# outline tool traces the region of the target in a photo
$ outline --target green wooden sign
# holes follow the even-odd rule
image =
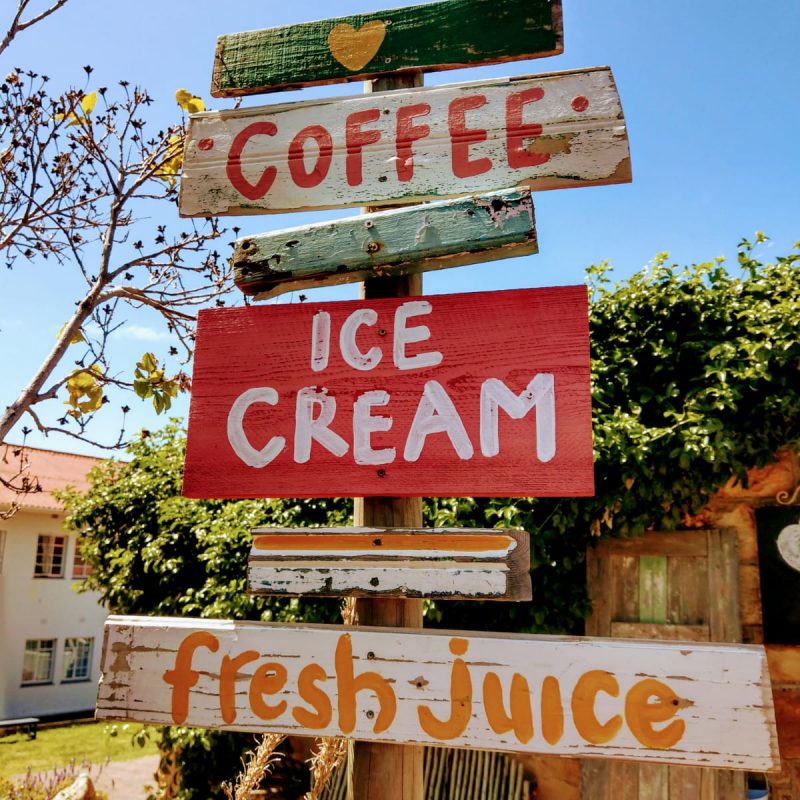
[[[216,97],[237,96],[376,77],[389,72],[442,70],[555,55],[563,51],[561,0],[448,0],[440,2],[218,37],[211,92]]]
[[[370,277],[409,274],[538,252],[533,207],[530,191],[513,189],[502,192],[379,212],[238,239],[233,256],[235,283],[246,294],[254,294],[262,299],[292,290],[360,281]]]

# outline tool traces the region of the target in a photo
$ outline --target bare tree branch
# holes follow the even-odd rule
[[[57,0],[53,5],[23,22],[22,17],[31,0],[19,0],[18,7],[14,17],[11,22],[5,35],[0,43],[0,56],[5,51],[17,35],[28,28],[40,22],[64,6],[68,0]]]
[[[13,401],[0,412],[0,443],[28,416],[37,430],[46,435],[55,432],[111,450],[124,444],[124,422],[119,437],[110,443],[92,438],[89,428],[95,415],[109,400],[109,390],[131,391],[154,404],[157,413],[168,409],[173,398],[191,385],[182,367],[192,356],[197,309],[222,302],[221,296],[232,289],[230,262],[210,246],[224,233],[215,219],[182,222],[175,214],[176,180],[184,132],[181,124],[152,134],[144,121],[151,98],[145,91],[122,82],[117,93],[101,87],[94,94],[75,90],[60,98],[48,95],[46,76],[12,71],[0,85],[0,254],[7,268],[23,268],[26,262],[54,259],[61,269],[74,269],[75,303],[51,350]],[[111,336],[135,315],[154,314],[173,339],[166,354],[144,353],[134,369],[115,367]],[[169,359],[175,359],[177,371],[169,372]],[[47,402],[63,400],[54,412]],[[153,207],[161,210],[153,220]]]

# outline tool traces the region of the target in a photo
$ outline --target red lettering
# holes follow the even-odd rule
[[[472,177],[489,171],[493,165],[489,158],[469,159],[469,146],[487,140],[487,131],[484,129],[466,128],[465,111],[481,108],[488,101],[484,95],[470,95],[457,98],[450,103],[448,111],[448,124],[451,141],[451,151],[452,169],[455,176],[461,178]]]
[[[349,114],[346,120],[345,129],[346,159],[346,176],[349,186],[356,186],[361,184],[363,179],[362,168],[362,148],[367,145],[377,143],[381,137],[381,132],[377,130],[362,130],[361,126],[367,123],[376,122],[380,117],[380,110],[376,108]]]
[[[412,121],[415,117],[425,116],[430,113],[431,107],[427,102],[413,105],[399,108],[397,114],[396,143],[397,162],[396,167],[398,179],[403,182],[411,180],[414,171],[412,143],[428,136],[431,128],[426,124],[414,125]]]
[[[509,167],[516,169],[540,165],[550,160],[550,153],[531,152],[526,147],[526,141],[541,135],[543,126],[534,123],[525,125],[522,120],[524,105],[543,99],[544,89],[534,87],[508,96],[506,102],[506,119],[507,153]]]
[[[257,183],[253,184],[244,177],[241,167],[241,159],[244,148],[252,137],[259,135],[265,135],[274,136],[277,132],[277,127],[274,123],[265,121],[254,123],[244,128],[234,139],[229,152],[226,165],[226,173],[229,180],[236,190],[245,197],[251,200],[257,200],[266,195],[273,183],[277,173],[276,167],[272,166],[266,168]]]
[[[327,129],[320,125],[311,125],[304,128],[295,135],[289,146],[288,160],[290,176],[297,186],[304,188],[312,188],[320,184],[326,177],[331,165],[333,150],[333,140]],[[305,164],[305,141],[313,138],[319,148],[314,168],[308,173]]]

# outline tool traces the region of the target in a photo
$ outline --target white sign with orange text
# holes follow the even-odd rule
[[[778,762],[774,713],[764,650],[760,646],[433,631],[312,625],[295,626],[212,620],[112,616],[107,620],[97,718],[312,736],[343,735],[354,739],[624,759],[761,771],[773,770]]]

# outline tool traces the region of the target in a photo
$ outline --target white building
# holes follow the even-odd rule
[[[87,567],[79,557],[76,535],[68,535],[63,527],[64,511],[51,492],[69,485],[79,489],[88,488],[86,474],[98,459],[26,447],[27,475],[38,478],[43,491],[22,496],[20,509],[9,519],[0,521],[0,702],[0,719],[23,717],[78,714],[91,711],[95,704],[103,626],[107,611],[99,605],[98,593],[77,593],[75,584],[86,575]],[[0,446],[0,474],[7,479],[17,474],[20,464],[19,452],[10,446]],[[0,486],[0,511],[9,508],[14,496],[7,488]]]

